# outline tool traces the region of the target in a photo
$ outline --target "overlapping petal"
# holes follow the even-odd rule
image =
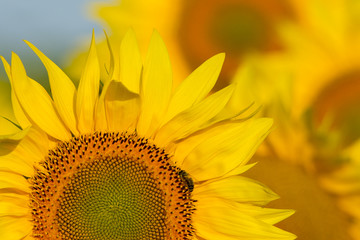
[[[220,125],[212,128],[207,131],[198,134],[185,141],[178,144],[176,151],[176,160],[180,162],[183,158],[182,166],[199,181],[222,176],[234,169],[247,163],[256,150],[259,145],[269,132],[269,130],[272,124],[272,120],[268,119],[253,119],[242,123],[232,122]]]
[[[24,67],[20,59],[17,55],[13,53],[12,58],[11,76],[13,80],[12,83],[14,87],[14,91],[17,98],[28,119],[32,119],[30,120],[54,138],[64,140],[70,138],[70,132],[59,118],[58,114],[55,108],[52,100],[45,90],[40,84],[33,80],[27,77]]]
[[[11,75],[11,69],[9,63],[1,56],[0,56],[4,66],[6,72],[9,79],[12,84],[11,85],[11,96],[12,106],[16,119],[21,127],[24,129],[30,126],[31,124],[25,114],[21,107],[19,102],[15,94],[12,76]]]
[[[278,228],[277,228],[262,221],[241,211],[241,209],[237,208],[229,202],[215,198],[204,198],[200,199],[197,207],[197,211],[194,216],[194,225],[197,230],[197,234],[201,237],[208,240],[215,240],[219,239],[230,240],[236,239],[259,240],[282,239],[287,239],[289,240],[297,238],[295,236]]]
[[[221,68],[225,58],[225,54],[218,54],[211,58],[206,61],[188,76],[179,86],[176,90],[171,99],[167,113],[164,118],[166,122],[175,116],[179,113],[191,107],[195,104],[199,102],[205,97],[207,96],[215,84],[220,73]]]
[[[70,129],[73,134],[79,134],[76,126],[75,111],[75,102],[76,90],[74,84],[64,72],[38,49],[34,45],[27,41],[25,41],[30,47],[38,56],[41,60],[47,70],[51,87],[51,91],[55,106],[59,114],[66,125]]]
[[[261,206],[263,206],[272,201],[279,198],[279,196],[269,189],[269,188],[258,182],[241,176],[233,176],[214,181],[211,181],[203,184],[194,189],[194,194],[200,198],[208,196],[218,197],[232,201],[251,204],[255,204]]]
[[[158,33],[154,30],[145,62],[140,88],[141,106],[141,113],[140,115],[137,129],[140,134],[145,135],[152,135],[158,128],[167,109],[172,89],[172,73],[168,54],[165,46],[161,38]]]
[[[204,128],[209,125],[215,123],[210,120],[215,116],[222,110],[229,100],[235,87],[231,85],[213,94],[197,104],[184,111],[180,113],[162,127],[158,132],[156,136],[155,140],[161,144],[171,142],[188,136],[198,130]]]
[[[100,71],[99,62],[97,56],[94,35],[93,36],[90,48],[89,53],[86,64],[83,70],[81,78],[79,83],[78,90],[76,98],[76,113],[78,126],[78,130],[82,133],[88,133],[94,130],[95,124],[94,120],[95,116],[95,112],[94,110],[98,99],[100,79]]]
[[[135,34],[133,30],[129,30],[122,40],[120,47],[120,59],[119,57],[120,65],[120,76],[119,80],[131,91],[135,93],[139,93],[140,89],[139,89],[142,71],[142,67],[143,67],[139,49],[136,39]]]

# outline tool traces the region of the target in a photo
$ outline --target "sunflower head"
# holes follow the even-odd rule
[[[64,72],[34,46],[27,42],[44,64],[48,72],[52,97],[38,83],[28,77],[19,57],[13,53],[11,66],[2,58],[6,71],[11,82],[12,102],[18,130],[16,134],[2,137],[0,144],[0,197],[6,206],[1,213],[5,228],[0,235],[4,239],[204,239],[272,238],[294,239],[294,235],[272,226],[293,213],[289,210],[265,209],[264,205],[277,198],[276,194],[262,184],[238,175],[252,167],[247,163],[257,147],[266,136],[272,124],[271,119],[248,119],[246,113],[226,114],[224,109],[232,95],[235,86],[230,86],[209,96],[209,93],[216,81],[224,58],[223,54],[216,55],[198,68],[173,91],[172,86],[172,73],[166,49],[158,33],[153,33],[145,63],[142,62],[133,31],[129,31],[121,43],[119,55],[115,58],[109,43],[110,59],[105,77],[100,85],[100,71],[94,39],[91,44],[87,61],[77,89]]]

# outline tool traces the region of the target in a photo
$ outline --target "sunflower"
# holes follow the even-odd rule
[[[100,82],[100,69],[93,37],[85,67],[77,88],[63,71],[59,68],[31,43],[27,43],[42,61],[48,72],[52,97],[35,81],[28,77],[19,57],[14,53],[10,65],[2,58],[6,71],[11,82],[13,110],[17,121],[12,123],[19,128],[16,133],[2,137],[0,147],[0,213],[1,239],[208,239],[295,239],[294,235],[272,226],[291,215],[294,211],[264,208],[266,204],[279,196],[260,183],[240,175],[253,165],[246,164],[271,128],[272,120],[264,118],[257,119],[242,117],[238,114],[226,119],[219,117],[234,91],[233,85],[208,96],[219,74],[224,58],[223,53],[212,57],[198,68],[173,91],[172,86],[172,73],[166,49],[158,33],[152,35],[146,60],[143,65],[133,31],[129,31],[121,42],[119,58],[111,58],[106,79]],[[109,44],[110,55],[114,56]]]
[[[283,227],[306,239],[360,239],[359,228],[359,183],[359,161],[358,142],[360,138],[359,124],[360,82],[360,50],[358,42],[360,37],[359,20],[359,4],[355,1],[334,1],[328,2],[317,0],[304,3],[302,15],[305,20],[301,26],[288,23],[279,24],[279,32],[287,51],[266,56],[255,56],[247,61],[237,74],[237,81],[240,86],[232,105],[234,109],[240,102],[244,103],[254,101],[264,103],[263,114],[274,118],[277,123],[276,130],[269,137],[257,158],[274,159],[270,161],[259,161],[259,167],[251,170],[247,176],[258,179],[269,185],[283,196],[278,204],[296,209],[297,213],[292,226]],[[273,172],[266,172],[267,165],[278,166]],[[287,181],[278,176],[285,172],[289,173]],[[304,194],[303,198],[298,197],[299,190]],[[303,223],[302,228],[298,226],[299,221]]]
[[[259,0],[200,0],[184,1],[176,0],[172,1],[152,0],[148,1],[132,0],[115,0],[111,3],[99,3],[93,7],[91,15],[97,17],[111,33],[112,37],[120,40],[129,27],[134,27],[136,32],[141,38],[140,46],[146,46],[148,37],[152,28],[159,29],[168,45],[172,63],[176,64],[179,70],[174,83],[179,82],[206,59],[219,52],[226,52],[227,57],[224,63],[222,74],[215,85],[215,89],[219,89],[229,84],[238,66],[247,55],[257,52],[265,54],[282,50],[283,46],[276,31],[276,25],[282,21],[297,21],[298,17],[296,1],[276,0],[265,1]],[[78,76],[82,69],[76,68],[77,64],[73,64],[68,70],[73,76]],[[76,57],[75,62],[85,61],[85,54]],[[106,40],[99,45],[106,49]]]

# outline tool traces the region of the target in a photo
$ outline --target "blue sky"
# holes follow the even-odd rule
[[[97,35],[102,36],[104,27],[90,17],[90,4],[96,2],[111,2],[111,0],[63,0],[59,1],[51,0],[1,0],[0,29],[0,54],[10,61],[11,52],[14,51],[21,57],[27,69],[29,69],[28,75],[42,75],[44,71],[40,62],[23,41],[25,39],[31,42],[45,53],[49,57],[58,64],[63,65],[66,56],[82,42],[88,39],[94,28]],[[3,78],[4,71],[1,63],[0,66],[0,77]]]

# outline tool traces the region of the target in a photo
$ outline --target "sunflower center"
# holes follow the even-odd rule
[[[159,239],[165,237],[164,230],[166,226],[164,220],[166,218],[164,197],[161,190],[157,185],[155,180],[151,174],[147,172],[145,166],[137,163],[129,159],[117,156],[112,158],[98,159],[85,164],[70,181],[64,189],[63,193],[59,199],[60,206],[58,210],[58,216],[57,220],[59,227],[59,231],[69,239],[78,239],[83,237],[87,239]]]
[[[189,176],[184,180],[184,171],[173,165],[165,151],[151,144],[145,139],[133,135],[110,133],[95,133],[74,138],[68,142],[60,143],[56,149],[51,151],[43,164],[43,169],[39,169],[36,174],[31,180],[33,189],[32,194],[32,202],[34,226],[33,237],[43,239],[150,239],[188,239],[193,233],[191,222],[191,216],[194,210],[194,202],[191,198],[191,191],[193,186],[189,186]]]

